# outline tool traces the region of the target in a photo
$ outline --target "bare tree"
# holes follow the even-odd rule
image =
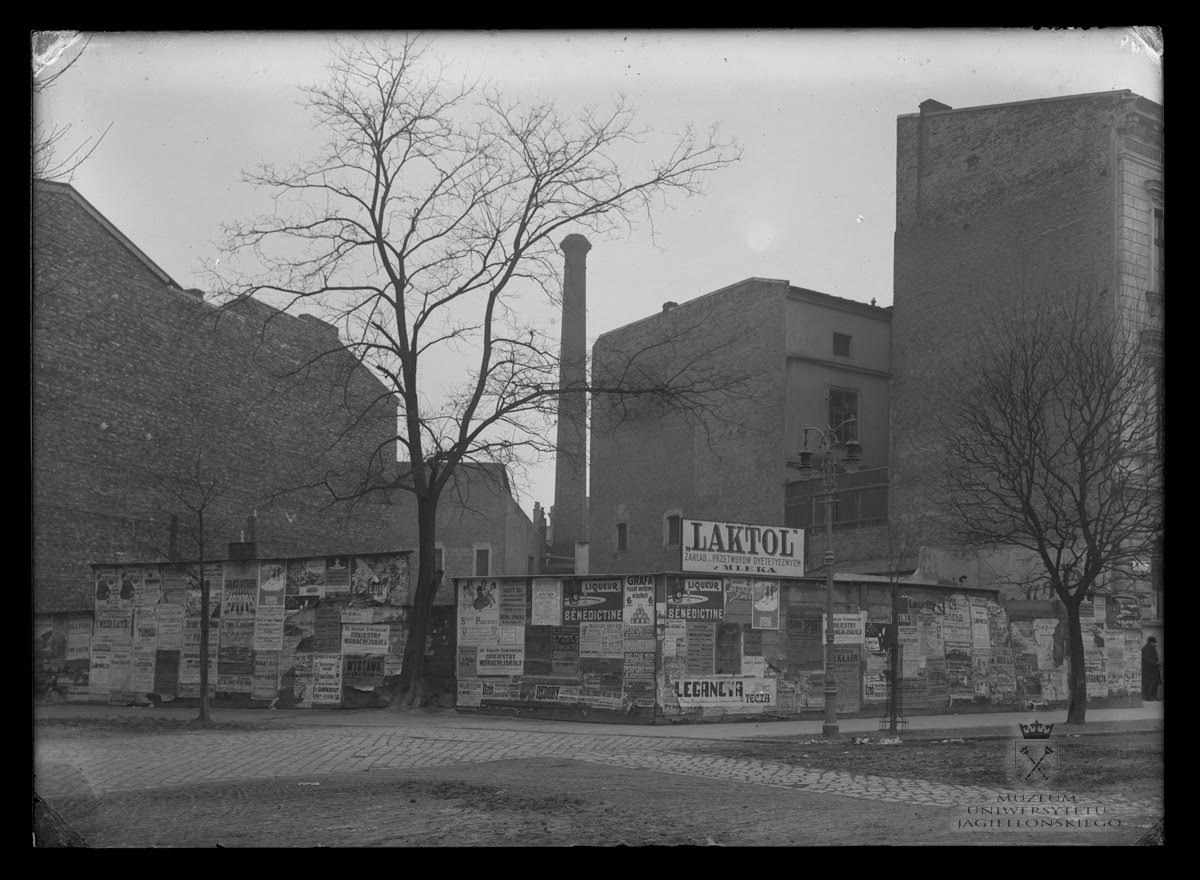
[[[1103,291],[1095,295],[1079,293],[1057,302],[1051,297],[1011,308],[981,345],[978,358],[946,414],[943,434],[951,439],[945,502],[949,526],[958,539],[970,545],[1021,548],[1029,553],[1048,590],[1066,606],[1069,637],[1069,723],[1084,723],[1087,694],[1079,605],[1088,594],[1113,578],[1131,577],[1134,567],[1150,558],[1161,533],[1161,476],[1159,403],[1156,367],[1116,322],[1111,298]]]
[[[70,181],[78,168],[92,155],[111,128],[111,124],[97,137],[86,137],[74,144],[69,144],[73,124],[67,123],[50,126],[42,123],[43,109],[38,106],[39,100],[55,83],[78,63],[91,40],[74,31],[39,31],[32,34],[32,90],[33,94],[32,171],[35,179]]]
[[[193,454],[187,467],[171,476],[170,480],[164,483],[163,490],[181,513],[173,515],[173,533],[175,523],[180,523],[180,528],[195,549],[194,559],[201,590],[200,625],[200,696],[198,720],[206,723],[209,719],[209,648],[211,637],[210,585],[206,570],[207,552],[215,530],[213,516],[215,509],[230,487],[228,477],[220,467],[206,460],[202,450]]]
[[[217,277],[217,287],[232,297],[263,296],[292,309],[302,306],[339,322],[343,348],[382,378],[399,408],[398,435],[361,463],[353,481],[331,475],[324,481],[333,499],[349,502],[382,491],[407,490],[417,498],[418,577],[402,669],[392,700],[393,707],[419,705],[423,698],[424,649],[436,584],[434,544],[439,500],[460,465],[471,462],[515,463],[554,450],[548,426],[558,402],[558,343],[530,314],[559,298],[558,240],[573,230],[605,235],[632,228],[639,215],[653,226],[654,212],[668,196],[698,194],[703,177],[737,159],[736,147],[687,131],[641,173],[627,170],[645,134],[634,129],[632,112],[620,102],[605,114],[591,109],[570,120],[548,103],[517,104],[485,89],[450,83],[418,38],[406,37],[397,45],[366,40],[336,47],[327,84],[305,89],[306,103],[329,140],[318,157],[291,169],[264,166],[246,178],[276,195],[275,214],[229,230],[226,266],[248,256],[255,268]],[[575,385],[571,393],[625,392],[698,399],[705,389],[685,375],[629,386]],[[402,464],[390,450],[397,443]]]

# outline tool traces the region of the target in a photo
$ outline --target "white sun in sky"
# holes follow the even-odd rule
[[[766,251],[771,244],[775,236],[775,231],[769,222],[762,220],[754,220],[748,225],[745,235],[747,244],[750,249],[757,252]]]

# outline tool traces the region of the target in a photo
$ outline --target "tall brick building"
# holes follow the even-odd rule
[[[835,515],[837,566],[857,561],[873,571],[886,549],[889,349],[890,310],[793,286],[788,281],[751,278],[681,304],[666,303],[661,312],[600,336],[593,347],[593,377],[598,384],[614,373],[635,384],[641,371],[690,375],[703,385],[721,387],[706,409],[677,411],[661,400],[634,398],[616,401],[601,396],[593,402],[589,515],[590,567],[597,572],[678,570],[681,518],[805,527],[809,531],[806,546],[811,568],[819,566],[824,547],[824,505],[817,502],[817,487],[786,466],[801,447],[804,426],[827,427],[853,414],[863,451],[859,473],[839,476],[841,502]]]
[[[904,512],[912,523],[931,524],[932,482],[944,456],[946,440],[937,433],[935,415],[945,403],[946,379],[971,359],[989,307],[1015,301],[1017,295],[1052,297],[1088,290],[1126,331],[1161,355],[1163,292],[1163,206],[1162,107],[1127,90],[955,109],[930,99],[921,104],[919,113],[901,116],[897,123],[897,200],[891,365],[892,513]],[[942,574],[973,584],[1004,577],[1004,560],[991,565],[966,555],[941,560]],[[946,547],[946,536],[927,532],[923,544]],[[1144,617],[1157,616],[1157,609],[1142,608]]]
[[[35,614],[92,611],[91,564],[194,558],[193,517],[184,500],[195,497],[195,482],[218,478],[225,490],[206,512],[209,557],[224,557],[227,542],[255,541],[259,557],[344,555],[416,548],[416,509],[408,493],[369,499],[351,508],[332,506],[322,480],[346,484],[378,449],[380,462],[395,462],[396,409],[379,380],[338,349],[337,329],[312,316],[289,316],[253,300],[225,310],[206,304],[200,291],[182,289],[69,185],[37,181],[34,187],[32,374],[33,418],[33,581]],[[542,549],[537,529],[516,505],[505,473],[469,467],[441,504],[439,542],[449,575],[471,575],[482,565],[489,574],[523,574]]]

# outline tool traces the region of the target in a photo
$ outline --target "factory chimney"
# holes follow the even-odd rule
[[[586,428],[587,394],[577,392],[559,394],[558,408],[555,494],[551,525],[552,541],[551,553],[557,563],[575,557],[576,542],[587,541],[586,528]],[[565,257],[563,286],[560,358],[560,389],[583,388],[586,384],[586,256],[592,245],[579,233],[565,236],[560,245]]]

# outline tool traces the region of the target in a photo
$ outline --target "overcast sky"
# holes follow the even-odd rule
[[[748,277],[767,277],[863,302],[892,303],[896,120],[930,97],[955,108],[1122,89],[1162,102],[1162,60],[1131,29],[1113,28],[1094,30],[875,30],[430,32],[432,48],[470,77],[484,77],[510,97],[551,98],[562,109],[605,103],[621,93],[634,105],[639,123],[663,135],[715,122],[744,149],[742,161],[710,179],[706,196],[680,201],[657,220],[657,247],[644,229],[614,241],[592,241],[587,280],[589,338],[655,312],[666,299],[682,302]],[[96,33],[81,60],[34,106],[35,119],[50,125],[70,123],[77,138],[112,129],[71,183],[101,212],[183,287],[204,287],[203,262],[214,258],[222,223],[265,211],[266,195],[241,182],[241,172],[264,160],[282,163],[314,153],[320,141],[298,101],[297,86],[322,82],[330,33]],[[520,493],[523,508],[553,502],[553,466],[533,469]]]

